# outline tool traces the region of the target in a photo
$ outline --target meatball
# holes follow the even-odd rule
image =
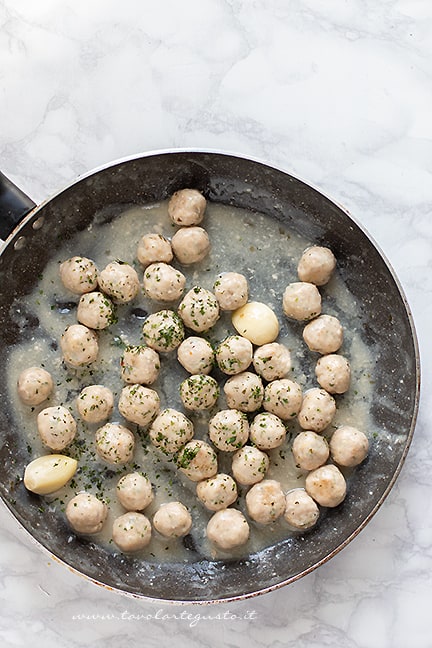
[[[258,449],[263,450],[269,450],[280,446],[284,441],[286,437],[286,429],[281,419],[277,416],[268,412],[263,412],[254,418],[250,426],[250,439]]]
[[[148,316],[143,325],[142,331],[145,341],[149,347],[159,352],[168,352],[177,348],[184,339],[184,326],[182,321],[178,315],[172,310],[162,310]]]
[[[287,317],[297,320],[309,320],[318,316],[321,311],[321,296],[319,291],[314,284],[306,282],[295,282],[288,285],[285,290],[283,296],[283,311]]]
[[[209,437],[217,449],[228,452],[241,448],[247,442],[249,434],[249,426],[246,414],[234,409],[229,409],[220,411],[208,421],[208,431]]]
[[[322,389],[314,388],[307,391],[304,396],[302,405],[298,415],[298,421],[301,427],[306,430],[311,430],[315,432],[322,432],[330,425],[336,412],[336,404],[334,399],[329,393]]]
[[[140,283],[137,273],[134,268],[125,262],[117,261],[113,261],[106,266],[99,274],[98,280],[101,290],[112,298],[115,303],[127,303],[134,299],[138,293],[140,288]]]
[[[75,437],[77,428],[75,420],[69,410],[62,406],[56,406],[43,409],[37,416],[37,426],[39,435],[44,445],[55,451],[60,451],[67,447],[72,442]]]
[[[73,293],[78,294],[86,293],[94,290],[97,286],[97,281],[98,271],[96,266],[93,261],[87,258],[78,256],[75,256],[61,263],[59,270],[61,281],[66,288]]]
[[[114,542],[122,552],[135,552],[141,550],[149,544],[151,539],[151,524],[147,517],[141,513],[134,511],[130,511],[115,519],[113,523],[112,536]]]
[[[170,241],[160,234],[154,233],[150,233],[143,236],[138,243],[137,252],[138,261],[145,267],[155,262],[170,263],[173,258],[173,254]]]
[[[336,260],[332,252],[329,248],[318,246],[312,246],[304,251],[299,261],[297,270],[300,281],[305,282],[309,282],[319,286],[325,285],[329,280],[336,266]]]
[[[42,368],[36,367],[31,367],[22,371],[18,377],[17,386],[18,394],[21,400],[25,405],[34,406],[38,405],[49,398],[53,391],[54,387],[53,380],[49,372]]]
[[[180,396],[185,408],[196,411],[211,409],[217,402],[219,395],[219,385],[213,377],[203,374],[195,374],[185,379],[180,386]]]
[[[223,473],[219,473],[213,477],[202,481],[197,484],[197,497],[207,509],[214,511],[220,510],[226,508],[237,500],[237,484],[231,476]]]
[[[214,363],[214,352],[211,344],[203,338],[192,336],[190,336],[181,343],[177,350],[177,356],[180,363],[184,368],[187,371],[192,374],[208,374],[212,370]]]
[[[181,450],[178,456],[177,463],[181,472],[185,474],[191,481],[197,482],[214,476],[217,472],[218,467],[216,451],[207,443],[201,440],[192,440]]]
[[[277,416],[283,420],[290,420],[298,414],[302,405],[302,391],[300,385],[295,382],[285,378],[285,379],[276,380],[269,383],[265,388],[265,392],[263,404],[265,410]]]
[[[135,439],[133,434],[128,428],[116,423],[107,423],[96,431],[95,436],[96,450],[100,458],[113,465],[125,464],[131,460],[133,456],[135,444]]]
[[[85,492],[81,492],[71,499],[67,504],[65,513],[68,521],[71,526],[77,533],[86,534],[94,534],[100,532],[106,519],[108,512],[107,506],[101,501],[93,495]]]
[[[260,377],[250,372],[243,372],[228,379],[223,387],[228,407],[233,409],[237,409],[243,412],[252,412],[258,410],[263,402],[264,392],[264,388]]]
[[[101,330],[106,328],[116,321],[115,315],[114,306],[111,300],[102,293],[97,291],[88,293],[82,295],[79,301],[77,311],[77,318],[78,322],[92,329]]]
[[[126,383],[133,384],[144,384],[149,385],[155,382],[159,376],[160,366],[160,359],[158,353],[153,349],[143,345],[137,346],[127,346],[123,354],[120,362],[121,366],[121,374],[122,378]]]
[[[177,259],[181,263],[185,265],[193,264],[202,261],[208,255],[210,248],[210,241],[207,233],[202,227],[186,227],[178,230],[174,235],[172,239],[172,248]]]
[[[202,194],[196,189],[183,189],[175,192],[169,200],[168,209],[168,213],[169,217],[174,224],[182,226],[187,226],[198,225],[203,219],[206,206],[206,200]]]
[[[319,514],[319,509],[316,503],[305,490],[304,488],[296,488],[286,493],[286,506],[284,514],[284,517],[290,526],[296,529],[305,530],[314,526],[318,520]]]
[[[279,322],[274,312],[268,305],[258,302],[249,302],[234,312],[232,316],[232,323],[237,332],[255,345],[262,345],[273,342],[277,337],[279,333]]]
[[[358,465],[366,458],[369,448],[369,444],[368,439],[362,431],[348,425],[344,425],[336,429],[330,440],[330,451],[334,462],[342,466],[351,467]]]
[[[81,324],[73,324],[66,329],[61,337],[60,344],[62,351],[64,361],[69,365],[75,368],[82,367],[91,364],[96,361],[98,355],[99,349],[97,334],[92,330]]]
[[[327,464],[310,472],[306,477],[305,486],[307,492],[319,505],[327,507],[335,507],[343,501],[346,495],[346,484],[345,479],[340,470],[335,465]]]
[[[215,296],[219,304],[221,310],[226,311],[233,311],[245,305],[248,300],[248,283],[246,278],[244,275],[234,272],[227,272],[218,276],[214,284],[213,288]]]
[[[118,408],[120,412],[127,420],[144,427],[148,425],[155,417],[159,413],[160,401],[159,396],[155,390],[143,386],[139,384],[134,384],[123,387],[118,404]]]
[[[343,328],[339,321],[336,317],[328,315],[322,315],[306,325],[303,331],[303,338],[310,350],[324,355],[334,353],[341,347],[343,340]]]
[[[203,332],[209,330],[216,322],[220,317],[218,303],[214,295],[209,291],[196,285],[185,295],[178,308],[178,313],[186,326],[196,332]]]
[[[261,524],[270,524],[284,514],[286,505],[285,496],[280,483],[276,480],[266,479],[250,487],[252,488],[247,492],[245,500],[248,514],[252,519]]]
[[[90,385],[81,391],[77,398],[77,408],[81,418],[88,423],[98,423],[107,419],[111,416],[113,410],[114,400],[113,395],[110,389],[101,385]]]
[[[179,501],[162,504],[157,510],[153,518],[153,524],[155,529],[163,536],[169,538],[177,538],[185,536],[188,534],[192,526],[192,518],[187,508]]]
[[[143,280],[143,287],[146,294],[149,298],[157,301],[166,302],[177,301],[183,294],[186,282],[186,278],[181,272],[170,265],[158,262],[150,265],[145,269]]]
[[[318,382],[322,388],[332,394],[341,394],[345,392],[349,389],[351,376],[351,371],[349,361],[341,355],[335,354],[331,354],[320,357],[316,365],[315,372]]]
[[[132,511],[142,511],[150,505],[154,498],[151,482],[147,477],[137,472],[133,472],[125,475],[119,479],[116,488],[117,497],[121,505],[126,509]]]
[[[184,445],[192,439],[194,435],[194,428],[192,422],[182,413],[171,408],[166,408],[157,416],[150,427],[149,434],[151,441],[155,447],[159,448],[166,453],[174,453],[181,449]]]
[[[269,467],[269,459],[268,455],[257,448],[252,446],[244,446],[233,455],[232,466],[232,472],[234,477],[237,482],[243,485],[249,485],[257,483],[263,480],[266,473]]]
[[[206,533],[209,540],[223,550],[229,550],[245,544],[248,540],[250,531],[248,522],[242,512],[236,509],[228,508],[216,512],[207,523]]]
[[[216,361],[219,368],[222,372],[230,375],[234,375],[242,372],[246,370],[252,362],[253,350],[251,342],[246,338],[236,335],[232,335],[223,340],[216,349]]]
[[[258,347],[255,352],[253,358],[253,365],[257,373],[263,378],[268,381],[284,378],[288,374],[291,369],[291,356],[289,350],[282,344],[274,342]]]
[[[325,464],[329,456],[329,449],[327,441],[324,437],[312,431],[305,431],[299,433],[295,438],[292,445],[293,456],[297,466],[303,470],[313,470]]]

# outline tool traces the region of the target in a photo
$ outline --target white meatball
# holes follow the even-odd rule
[[[343,356],[336,354],[328,354],[320,358],[316,365],[315,372],[318,382],[322,388],[332,394],[341,394],[345,392],[349,389],[351,376],[351,371],[349,361]]]
[[[133,384],[123,388],[121,392],[118,404],[118,408],[120,412],[127,420],[144,427],[148,425],[155,417],[159,413],[160,401],[159,396],[155,390],[143,386],[139,384]]]
[[[238,493],[236,483],[231,476],[223,473],[219,473],[213,477],[202,481],[197,484],[197,497],[207,509],[214,511],[224,509],[236,501]]]
[[[81,492],[71,499],[67,504],[65,513],[68,521],[71,526],[77,533],[86,534],[94,534],[100,532],[107,517],[108,511],[107,506],[101,501],[93,495],[85,492]]]
[[[312,246],[304,251],[299,261],[297,270],[300,281],[305,282],[309,282],[319,286],[325,285],[329,280],[336,266],[336,260],[332,252],[329,248],[318,246]]]
[[[184,445],[192,439],[194,435],[194,428],[192,422],[182,413],[171,408],[166,408],[157,416],[150,427],[149,434],[151,441],[155,447],[159,448],[166,453],[174,453],[181,449]]]
[[[237,409],[243,412],[252,412],[258,410],[262,404],[264,396],[264,388],[260,377],[250,372],[244,372],[233,376],[227,380],[223,388],[225,394],[228,407],[233,409]]]
[[[252,519],[261,524],[270,524],[284,514],[286,505],[285,496],[280,483],[276,480],[266,479],[250,487],[252,488],[247,492],[245,500],[248,514]]]
[[[321,296],[319,291],[314,284],[307,282],[295,282],[288,285],[285,290],[283,296],[283,311],[287,317],[297,320],[309,320],[318,316],[321,311]]]
[[[144,272],[143,283],[143,287],[146,294],[149,298],[157,301],[166,302],[177,301],[183,294],[186,282],[185,276],[178,270],[168,264],[158,262],[149,265]]]
[[[150,543],[151,537],[151,524],[147,517],[141,513],[130,511],[115,519],[113,523],[112,536],[114,542],[122,552],[135,552],[144,548]]]
[[[328,354],[335,353],[341,347],[343,340],[343,329],[341,323],[336,317],[328,315],[322,315],[306,325],[303,331],[303,338],[310,350],[323,354]]]
[[[55,406],[43,409],[37,416],[37,426],[39,435],[44,445],[55,451],[60,451],[67,447],[75,438],[77,428],[75,420],[69,410],[62,406]]]
[[[326,464],[310,472],[307,476],[305,482],[305,487],[308,494],[319,504],[326,507],[335,507],[343,501],[346,495],[346,482],[344,477],[338,468],[334,465],[330,464]]]
[[[251,342],[246,338],[236,335],[228,336],[228,337],[220,343],[216,349],[216,361],[219,368],[223,373],[230,375],[234,375],[244,371],[251,365],[253,354],[253,348]]]
[[[172,248],[178,261],[184,265],[188,265],[200,262],[207,256],[210,250],[210,241],[207,233],[202,227],[184,227],[177,231],[172,238]]]
[[[186,226],[198,225],[203,219],[206,206],[206,200],[202,194],[196,189],[182,189],[174,193],[170,199],[168,206],[168,214],[172,222],[177,225]]]
[[[152,503],[154,496],[151,482],[147,477],[137,472],[133,472],[125,475],[119,479],[116,488],[117,497],[121,505],[126,509],[132,511],[142,511]]]
[[[342,466],[351,467],[358,465],[366,458],[369,448],[369,444],[367,436],[361,431],[351,426],[344,425],[336,429],[330,440],[330,451],[334,462]]]
[[[92,329],[101,330],[106,328],[116,321],[113,302],[101,292],[96,291],[82,295],[79,301],[77,311],[77,318],[78,322]]]
[[[248,283],[246,278],[244,275],[234,272],[227,272],[218,276],[214,284],[213,288],[215,296],[222,311],[233,311],[245,305],[248,300]]]
[[[140,282],[136,270],[130,265],[124,262],[119,261],[115,261],[108,264],[99,274],[98,281],[101,290],[112,298],[115,303],[127,303],[134,299],[140,290]]]
[[[197,374],[190,376],[183,381],[180,386],[180,396],[185,408],[195,411],[211,409],[217,402],[219,395],[219,385],[213,377],[203,374]]]
[[[257,448],[252,446],[244,446],[233,455],[232,466],[232,472],[234,477],[237,482],[243,485],[249,485],[257,483],[263,480],[266,473],[269,467],[269,459],[268,455]]]
[[[311,430],[315,432],[321,432],[327,428],[331,423],[336,412],[336,404],[334,399],[329,393],[322,389],[314,388],[307,391],[304,396],[302,405],[298,415],[298,421],[301,427],[306,430]]]
[[[286,437],[286,429],[281,419],[272,413],[264,412],[254,417],[250,427],[250,439],[258,449],[263,450],[269,450],[280,446],[284,441]]]
[[[172,310],[162,310],[148,316],[143,325],[142,331],[145,341],[149,347],[159,352],[169,352],[177,348],[184,339],[184,326],[182,321],[178,315]]]
[[[121,464],[125,464],[131,460],[133,456],[135,444],[135,439],[133,434],[128,428],[116,423],[107,423],[96,431],[95,436],[96,450],[100,458],[113,465]]]
[[[284,379],[276,380],[269,383],[265,388],[265,392],[263,404],[265,410],[274,414],[283,420],[289,420],[295,417],[299,412],[302,405],[302,391],[299,384],[289,379]]]
[[[59,270],[62,283],[68,290],[76,294],[82,294],[94,290],[97,286],[97,279],[98,273],[97,268],[93,261],[87,258],[78,256],[75,256],[61,263]]]
[[[214,351],[211,344],[205,339],[200,337],[190,336],[181,343],[177,350],[177,354],[178,360],[185,370],[192,374],[209,374],[214,365]]]
[[[214,295],[209,291],[196,285],[185,295],[178,308],[178,313],[187,327],[196,332],[203,332],[209,330],[216,322],[220,316],[218,303]]]
[[[160,234],[154,233],[150,233],[143,236],[140,240],[137,249],[137,257],[139,262],[145,267],[156,262],[170,263],[173,258],[173,254],[170,241]]]
[[[250,531],[248,522],[243,514],[238,509],[227,508],[216,512],[207,523],[206,533],[209,540],[223,550],[229,550],[245,544],[248,540]]]
[[[249,302],[242,307],[236,310],[232,315],[232,323],[237,332],[255,345],[262,345],[273,342],[277,337],[279,333],[279,323],[275,313],[268,305],[260,302]]]
[[[21,400],[25,405],[34,406],[38,405],[49,398],[53,391],[54,387],[53,380],[49,372],[42,368],[36,367],[31,367],[22,371],[18,377],[17,386],[18,394]]]
[[[122,378],[126,383],[135,384],[144,384],[149,385],[154,383],[158,378],[160,370],[160,359],[158,354],[154,349],[141,345],[136,346],[127,346],[121,358],[121,374]]]
[[[249,426],[246,414],[234,409],[220,410],[209,420],[208,427],[209,438],[218,449],[227,452],[236,450],[244,446],[248,439],[249,433]]]
[[[297,488],[290,491],[286,494],[286,505],[284,517],[290,526],[296,529],[305,530],[313,527],[317,522],[319,515],[319,509],[316,503],[305,490],[304,488]]]
[[[288,374],[291,369],[291,356],[289,350],[282,344],[274,342],[258,347],[255,351],[253,358],[253,364],[255,371],[267,381],[271,381],[283,378]]]
[[[97,335],[94,331],[83,325],[79,324],[73,324],[66,329],[61,337],[60,344],[62,351],[64,361],[69,365],[76,368],[82,367],[91,364],[96,361],[99,351],[99,347]]]
[[[325,464],[329,456],[329,447],[326,439],[322,436],[312,431],[305,431],[299,433],[295,438],[292,445],[293,456],[297,466],[303,470],[313,470]]]
[[[201,440],[196,439],[191,441],[185,445],[178,455],[177,463],[181,472],[185,474],[191,481],[198,482],[213,476],[217,473],[218,465],[216,452],[209,444]]]
[[[162,504],[160,505],[153,518],[153,525],[158,532],[165,537],[170,538],[177,538],[185,536],[189,533],[192,526],[192,518],[187,508],[179,501]]]
[[[88,423],[98,423],[107,419],[111,416],[113,410],[114,402],[113,394],[109,388],[101,385],[90,385],[82,390],[77,398],[77,408],[81,418]]]

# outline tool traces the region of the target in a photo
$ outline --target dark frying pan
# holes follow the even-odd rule
[[[353,478],[356,495],[325,515],[316,529],[280,542],[243,560],[209,561],[199,557],[191,564],[170,563],[158,564],[147,563],[130,556],[113,556],[89,540],[72,537],[62,518],[48,514],[41,518],[38,497],[29,494],[23,486],[22,475],[28,457],[24,441],[15,427],[12,413],[8,407],[5,371],[0,374],[0,428],[1,496],[15,517],[39,543],[60,560],[96,582],[134,595],[168,601],[208,602],[241,598],[268,591],[294,581],[324,563],[355,537],[371,518],[389,493],[399,473],[411,442],[417,413],[420,377],[418,349],[411,314],[400,286],[388,264],[367,235],[348,214],[316,190],[294,177],[256,161],[219,153],[176,151],[151,154],[118,162],[84,177],[38,207],[2,176],[0,194],[3,221],[0,232],[5,238],[16,221],[22,220],[9,237],[0,259],[0,343],[2,352],[16,341],[17,333],[10,321],[10,308],[14,299],[29,292],[46,264],[48,251],[57,249],[63,240],[86,228],[100,209],[113,217],[127,206],[157,202],[182,187],[197,187],[209,200],[259,211],[287,224],[309,239],[324,242],[333,249],[348,287],[360,303],[367,304],[360,328],[363,339],[378,349],[375,394],[371,415],[376,427],[386,433],[372,440],[371,459],[358,467]]]

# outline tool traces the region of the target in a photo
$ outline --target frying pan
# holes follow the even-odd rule
[[[28,460],[25,442],[16,428],[8,400],[5,372],[0,373],[0,390],[2,406],[0,410],[0,494],[13,515],[38,543],[65,564],[97,583],[140,597],[175,602],[210,602],[234,600],[269,591],[292,582],[324,563],[352,540],[373,516],[388,495],[402,467],[412,438],[418,407],[420,376],[418,348],[412,318],[404,294],[391,268],[364,230],[340,207],[303,181],[258,161],[216,152],[161,151],[119,161],[86,175],[38,207],[2,175],[0,193],[3,214],[0,234],[7,235],[14,221],[21,220],[8,238],[0,259],[0,344],[3,358],[19,336],[10,319],[12,301],[30,292],[46,263],[48,251],[56,251],[64,240],[85,229],[101,209],[112,218],[129,206],[155,203],[168,197],[179,188],[194,187],[202,191],[208,200],[264,213],[312,240],[327,244],[335,253],[344,279],[355,298],[365,306],[359,328],[363,340],[377,349],[375,395],[371,407],[371,416],[376,429],[384,432],[371,439],[370,459],[356,469],[351,486],[357,497],[348,497],[342,505],[327,511],[317,527],[305,534],[294,535],[241,560],[208,560],[199,555],[190,563],[149,563],[130,555],[112,555],[89,539],[73,536],[61,516],[47,512],[41,518],[39,497],[27,492],[22,482],[23,470]]]

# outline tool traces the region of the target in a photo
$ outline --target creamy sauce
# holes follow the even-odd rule
[[[137,442],[133,462],[123,467],[108,466],[95,457],[94,433],[99,425],[88,425],[79,419],[75,401],[80,389],[91,384],[103,384],[113,391],[116,402],[124,384],[120,377],[120,358],[125,345],[142,343],[141,328],[147,313],[177,306],[153,303],[141,294],[131,303],[117,307],[118,323],[99,333],[100,351],[98,361],[86,369],[72,370],[62,363],[59,339],[65,328],[76,321],[76,306],[80,298],[65,291],[59,278],[58,269],[60,262],[74,255],[86,256],[94,260],[100,270],[114,258],[133,264],[142,280],[143,271],[135,257],[137,244],[143,233],[156,232],[172,237],[175,229],[168,220],[166,202],[155,205],[128,209],[112,222],[105,223],[103,214],[96,216],[93,225],[66,243],[59,253],[50,261],[33,292],[12,306],[11,319],[20,330],[26,327],[30,317],[35,324],[31,339],[10,349],[7,363],[9,388],[17,432],[26,436],[30,460],[50,451],[43,447],[37,432],[36,415],[44,406],[61,404],[69,408],[78,423],[77,438],[63,453],[79,459],[79,469],[73,481],[51,497],[46,497],[40,504],[63,515],[68,500],[81,490],[89,491],[102,498],[109,506],[109,516],[102,532],[92,538],[114,552],[118,551],[111,539],[112,521],[125,510],[116,502],[115,486],[120,476],[133,470],[144,472],[154,485],[155,499],[144,513],[151,519],[160,503],[179,500],[188,507],[194,519],[190,536],[184,540],[167,541],[154,532],[150,545],[141,553],[145,560],[187,561],[196,559],[195,548],[203,557],[214,558],[229,555],[213,548],[206,539],[205,527],[211,515],[195,497],[195,484],[179,473],[174,463],[152,446],[145,431],[122,419],[116,405],[111,420],[121,422],[135,432]],[[288,321],[282,313],[282,294],[286,284],[297,280],[296,266],[303,250],[316,242],[302,238],[265,215],[209,203],[203,225],[207,229],[212,246],[209,256],[199,264],[189,267],[178,266],[187,277],[186,291],[196,284],[211,290],[218,273],[226,271],[242,272],[249,281],[250,300],[267,303],[277,314],[281,328],[278,340],[291,350],[293,368],[289,377],[300,383],[303,389],[317,386],[314,370],[318,355],[310,352],[301,338],[303,324]],[[345,338],[340,352],[350,359],[352,371],[351,388],[347,394],[336,397],[338,409],[332,426],[344,424],[355,425],[369,436],[373,434],[369,414],[373,393],[374,353],[364,343],[360,334],[361,304],[356,303],[337,271],[328,285],[320,289],[323,297],[323,313],[337,316],[344,327]],[[35,408],[24,407],[17,396],[16,383],[19,372],[30,366],[42,366],[53,375],[55,391],[48,401]],[[286,443],[270,453],[271,465],[266,477],[279,480],[285,491],[304,485],[305,473],[296,468],[290,448],[292,439],[300,429],[295,422],[290,422]],[[176,359],[176,352],[161,355],[161,372],[158,381],[151,386],[159,392],[162,408],[169,406],[184,411],[178,392],[179,383],[188,375]],[[265,528],[250,520],[251,534],[247,544],[230,552],[230,556],[243,557],[294,533],[282,519]],[[224,313],[214,328],[205,336],[214,344],[234,332],[229,313]],[[215,412],[186,413],[195,425],[195,437],[207,440],[207,421]],[[230,472],[231,454],[219,452],[219,472]],[[244,497],[248,488],[239,487],[238,507],[245,512]],[[222,384],[228,377],[214,370],[212,374]],[[216,409],[226,408],[222,392]],[[349,489],[347,497],[356,498],[356,493]]]

